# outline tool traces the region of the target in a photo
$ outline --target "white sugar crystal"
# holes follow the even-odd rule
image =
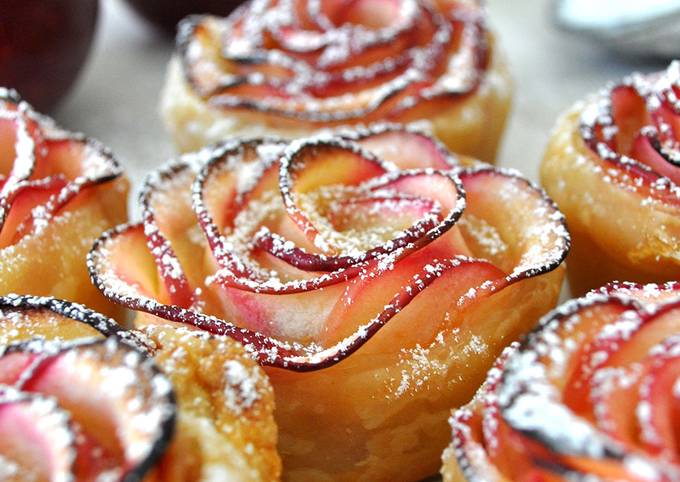
[[[229,360],[224,364],[225,382],[224,392],[226,404],[229,409],[238,414],[252,407],[260,398],[257,385],[259,378],[259,371],[258,367],[254,366],[249,369],[244,364],[237,360]]]

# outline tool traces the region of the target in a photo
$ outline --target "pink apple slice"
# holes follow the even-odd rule
[[[367,15],[367,2],[294,2],[292,7],[284,2],[274,2],[265,6],[246,5],[225,19],[207,16],[190,18],[181,24],[178,42],[184,75],[192,89],[214,108],[235,109],[314,123],[334,124],[368,122],[388,118],[400,118],[404,112],[417,110],[422,103],[426,109],[440,109],[474,92],[480,84],[488,64],[487,35],[478,3],[435,4],[380,0]],[[457,60],[468,81],[450,83],[442,79],[449,63]]]
[[[176,209],[169,213],[167,207],[162,211],[166,216],[161,215],[159,220],[158,211],[165,206],[164,202],[170,194],[167,179],[172,177],[176,183],[183,183],[186,191],[193,181],[194,173],[189,164],[178,164],[170,166],[156,177],[147,179],[140,195],[140,201],[143,211],[144,233],[147,239],[148,248],[153,257],[171,304],[188,308],[195,300],[182,264],[177,255],[169,236],[174,234],[173,229],[177,225],[182,225],[182,220],[188,213],[190,217],[189,202],[182,203],[178,200]]]
[[[481,391],[469,405],[458,410],[452,419],[454,441],[450,459],[471,481],[481,477],[494,482],[517,480],[539,480],[562,481],[593,476],[601,480],[670,481],[678,478],[676,434],[677,398],[672,394],[680,372],[676,354],[680,291],[675,283],[667,285],[612,285],[559,308],[544,318],[537,330],[498,362]]]
[[[53,398],[37,394],[31,394],[19,392],[9,387],[0,387],[0,460],[2,464],[0,472],[4,480],[12,481],[29,480],[43,481],[54,480],[72,480],[74,476],[74,466],[77,455],[76,448],[76,434],[67,411],[61,409]]]
[[[633,75],[599,95],[582,113],[580,131],[583,141],[591,150],[596,158],[601,160],[607,167],[622,172],[617,178],[621,182],[630,184],[631,190],[645,196],[650,196],[671,204],[677,203],[676,189],[664,187],[664,183],[670,180],[674,187],[680,179],[680,168],[677,161],[679,146],[678,141],[680,117],[674,103],[676,96],[676,67],[672,65],[664,72],[647,75]]]
[[[78,198],[81,193],[121,175],[120,168],[107,150],[97,142],[79,134],[65,132],[54,125],[53,121],[36,113],[13,92],[2,89],[0,93],[0,247],[7,246],[37,231]]]
[[[438,169],[450,169],[461,165],[453,154],[449,153],[443,145],[433,138],[423,133],[413,130],[406,130],[399,125],[383,123],[372,126],[370,130],[361,130],[347,131],[347,137],[357,141],[359,145],[379,158],[392,163],[401,169],[431,168]]]
[[[649,427],[642,439],[647,450],[652,453],[658,454],[669,459],[676,465],[680,465],[680,434],[677,427],[680,422],[680,398],[677,393],[680,385],[680,356],[667,355],[677,349],[677,339],[667,347],[669,352],[654,355],[646,367],[646,373],[642,377],[642,383],[640,389],[640,402],[651,408],[649,413],[644,416],[640,423],[648,423]]]
[[[96,472],[115,471],[123,479],[142,476],[149,470],[164,451],[172,435],[175,416],[175,402],[170,382],[161,374],[146,355],[113,337],[104,340],[65,342],[30,341],[9,345],[0,359],[0,373],[10,372],[10,378],[15,377],[14,387],[22,393],[34,393],[53,398],[62,410],[67,411],[79,434],[74,465],[74,474],[85,479],[96,478]],[[24,358],[24,370],[17,379],[15,374],[20,358]]]

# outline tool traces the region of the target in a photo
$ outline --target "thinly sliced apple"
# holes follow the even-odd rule
[[[447,169],[460,166],[455,156],[433,138],[418,131],[406,131],[399,125],[382,123],[372,126],[370,130],[360,130],[348,131],[347,136],[351,139],[355,139],[362,147],[380,158],[393,163],[401,169],[431,168],[438,169]]]
[[[146,343],[133,332],[125,330],[113,320],[79,304],[50,297],[41,297],[26,295],[8,295],[0,297],[0,346],[33,339],[71,339],[115,336],[119,339],[142,351],[147,351]]]
[[[462,473],[469,481],[484,477],[489,481],[532,480],[563,481],[591,477],[601,480],[672,481],[680,475],[676,425],[678,410],[676,387],[680,372],[677,351],[677,328],[680,318],[680,291],[676,283],[665,285],[611,285],[554,311],[543,319],[539,328],[518,346],[499,360],[482,389],[470,405],[459,410],[452,419],[454,441],[445,458],[445,480],[463,480],[455,476]]]
[[[546,195],[513,172],[483,168],[463,169],[435,141],[421,133],[386,124],[369,129],[299,140],[284,147],[282,141],[257,139],[222,143],[187,157],[152,176],[142,197],[147,214],[143,224],[121,227],[102,236],[89,255],[89,269],[94,282],[110,299],[153,316],[139,316],[138,323],[161,323],[163,319],[239,339],[264,364],[299,370],[313,370],[336,364],[369,341],[374,334],[390,323],[389,331],[410,346],[431,343],[450,315],[504,290],[512,284],[557,269],[570,246],[563,219]],[[183,278],[194,298],[189,305],[172,297],[157,258],[181,246],[180,266],[193,265],[194,275]],[[186,241],[196,237],[195,224],[206,241]],[[399,152],[392,152],[385,145],[398,141]],[[431,297],[446,299],[432,307],[428,304]],[[466,187],[472,195],[466,212]],[[163,246],[149,240],[162,235]],[[173,188],[183,190],[182,196],[172,196]],[[366,149],[375,148],[386,160]],[[196,252],[204,261],[196,264]]]
[[[120,176],[122,172],[108,150],[95,141],[78,134],[65,132],[55,126],[51,120],[38,114],[14,92],[1,89],[0,94],[0,248],[15,244],[22,238],[38,231],[64,210],[76,203],[87,190]]]
[[[352,123],[375,121],[416,109],[422,103],[440,108],[475,91],[480,84],[487,66],[486,32],[477,3],[435,4],[412,2],[397,5],[390,0],[383,0],[372,6],[370,16],[364,2],[353,2],[337,8],[337,3],[294,2],[293,8],[277,1],[263,9],[247,6],[234,12],[228,19],[195,16],[182,23],[178,39],[185,77],[195,92],[214,107],[245,110],[316,123]],[[442,80],[455,60],[456,74],[462,70],[465,75],[453,81]]]
[[[2,464],[0,471],[3,479],[9,482],[31,480],[41,481],[56,480],[71,480],[74,476],[74,467],[77,455],[76,432],[67,411],[61,409],[53,398],[37,394],[22,393],[8,387],[0,387],[0,453]]]
[[[120,341],[116,336],[103,339],[65,342],[36,340],[14,343],[6,347],[0,359],[0,380],[22,395],[34,394],[51,400],[55,410],[68,414],[65,419],[71,426],[71,456],[68,463],[73,465],[73,475],[80,480],[93,480],[103,472],[116,473],[121,480],[140,478],[152,467],[165,450],[173,433],[175,417],[175,402],[171,384],[144,353]],[[23,420],[23,424],[31,424],[26,433],[43,433],[48,437],[57,435],[39,424],[39,418],[35,420]],[[13,438],[3,433],[3,446],[9,451],[25,452],[21,445],[21,437],[14,446]],[[65,460],[49,460],[49,480],[55,480],[55,468]],[[0,423],[0,428],[11,430],[10,425]],[[54,443],[54,451],[60,448],[59,441]]]
[[[583,141],[593,153],[595,159],[599,159],[607,169],[613,169],[609,174],[620,171],[615,177],[620,183],[629,184],[632,191],[673,204],[678,203],[677,185],[680,181],[680,166],[677,153],[680,147],[680,114],[675,104],[677,97],[677,64],[671,64],[665,72],[646,75],[632,75],[616,85],[604,91],[588,103],[580,117],[580,134]],[[674,188],[666,185],[669,180]]]

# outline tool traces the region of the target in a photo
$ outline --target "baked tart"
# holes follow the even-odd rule
[[[438,137],[451,150],[493,163],[508,113],[512,89],[509,74],[486,23],[486,11],[478,0],[442,0],[326,1],[258,0],[249,2],[226,17],[192,16],[179,25],[176,52],[169,66],[166,84],[162,98],[162,113],[170,133],[181,151],[197,150],[207,144],[235,137],[272,135],[290,138],[304,137],[323,129],[380,122],[417,123]]]
[[[115,307],[104,299],[90,282],[85,261],[87,253],[95,239],[104,231],[127,219],[127,200],[128,182],[122,175],[122,171],[110,152],[99,143],[82,135],[63,130],[50,119],[37,113],[13,91],[0,88],[0,295],[13,292],[55,296],[80,302],[110,314],[115,311]]]
[[[542,185],[566,215],[574,245],[568,265],[568,274],[573,293],[580,294],[614,280],[619,279],[645,283],[680,279],[680,152],[678,142],[680,138],[680,64],[674,61],[665,72],[648,75],[634,74],[576,105],[559,120],[548,146],[541,169]]]
[[[680,453],[678,449],[678,391],[680,375],[680,286],[676,281],[661,285],[654,284],[616,283],[565,304],[544,318],[537,329],[522,342],[507,349],[490,372],[483,387],[470,404],[456,411],[451,419],[453,442],[444,453],[443,481],[476,481],[497,482],[598,480],[603,481],[672,481],[680,479]]]
[[[138,332],[124,331],[113,321],[79,305],[50,298],[12,295],[0,298],[0,478],[4,481],[117,481],[174,482],[269,481],[279,479],[280,461],[276,452],[276,428],[273,417],[273,392],[264,372],[234,340],[195,331],[154,327]]]
[[[289,480],[416,480],[438,471],[440,455],[449,438],[445,422],[451,407],[468,402],[501,349],[531,328],[537,319],[555,305],[563,277],[562,263],[570,244],[562,216],[545,194],[515,172],[485,166],[464,167],[435,140],[419,132],[383,125],[333,136],[319,136],[291,141],[263,138],[225,142],[182,157],[148,177],[140,197],[143,221],[112,229],[96,242],[88,261],[94,282],[110,300],[137,311],[135,325],[188,327],[238,339],[264,367],[274,387],[284,473]]]

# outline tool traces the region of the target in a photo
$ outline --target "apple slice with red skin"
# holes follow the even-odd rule
[[[644,445],[648,451],[664,456],[675,464],[680,466],[680,433],[678,429],[680,425],[680,403],[678,395],[678,382],[680,378],[680,356],[668,356],[667,353],[655,355],[646,366],[646,373],[642,375],[642,383],[640,401],[653,408],[650,413],[648,421],[653,438],[643,438]],[[677,350],[677,343],[668,348]]]
[[[6,203],[8,207],[5,211],[7,214],[1,227],[0,234],[0,248],[13,244],[32,231],[34,217],[32,213],[33,208],[46,204],[66,186],[64,179],[55,176],[43,182],[28,183],[23,187],[16,190]]]
[[[407,136],[396,124],[382,123],[368,129],[357,129],[341,133],[349,139],[354,140],[366,150],[382,160],[393,163],[400,169],[432,168],[437,169],[448,169],[458,167],[462,164],[459,159],[448,151],[439,141],[417,130],[406,130]]]
[[[385,125],[331,138],[324,136],[296,141],[284,149],[281,141],[248,140],[223,143],[189,156],[153,175],[143,196],[143,208],[154,214],[139,225],[125,226],[103,235],[90,253],[88,266],[94,282],[108,298],[155,317],[234,337],[246,345],[262,364],[303,371],[320,369],[338,363],[366,343],[391,320],[406,311],[421,312],[422,339],[435,335],[447,308],[458,309],[528,277],[540,275],[559,266],[569,246],[562,218],[544,194],[513,172],[487,168],[463,169],[435,142],[418,132]],[[303,196],[338,185],[359,196],[346,198],[346,202],[368,199],[378,204],[397,196],[422,201],[436,221],[410,232],[406,228],[404,242],[386,241],[381,251],[352,253],[353,261],[338,246],[315,246],[313,242],[329,228],[304,210]],[[168,254],[147,241],[150,235],[161,234],[171,247],[187,245],[190,205],[206,240],[194,246],[207,258],[204,281],[194,274],[185,278],[200,300],[196,307],[173,301],[157,261],[160,253]],[[474,194],[470,216],[488,219],[512,245],[503,267],[472,257],[461,229],[454,225],[463,212],[466,187]],[[266,227],[270,234],[260,234],[255,226],[244,252],[228,245],[239,214],[264,198],[282,202],[259,227]],[[380,139],[386,142],[399,138],[399,152],[392,152],[381,160],[363,145],[379,145]],[[427,308],[427,293],[455,293],[448,304]],[[177,252],[178,276],[195,264],[191,251]],[[275,252],[276,240],[299,248]],[[320,211],[332,221],[334,210],[328,207]],[[163,322],[151,316],[143,316],[141,323]],[[261,275],[276,269],[280,280]],[[172,189],[187,189],[172,198]],[[356,298],[365,299],[364,306],[357,306]],[[162,206],[160,199],[177,204]],[[411,227],[420,225],[416,215]],[[511,219],[512,226],[501,227]]]
[[[37,394],[31,394],[18,392],[9,387],[0,387],[0,458],[3,466],[0,473],[10,481],[29,480],[69,480],[73,475],[73,467],[76,457],[76,437],[68,412],[58,407],[54,399]]]
[[[173,235],[172,229],[183,216],[190,215],[190,204],[186,199],[184,203],[177,202],[177,208],[170,212],[166,209],[162,210],[163,206],[163,201],[167,199],[168,193],[162,188],[166,178],[173,178],[177,184],[189,186],[194,174],[189,164],[173,164],[155,178],[147,179],[140,194],[140,201],[144,223],[144,232],[149,250],[152,254],[164,286],[164,290],[172,304],[188,308],[195,300],[186,275],[181,268],[178,256],[171,242]]]
[[[591,390],[596,383],[594,379],[599,369],[609,364],[613,356],[636,330],[642,322],[638,317],[624,318],[617,320],[630,307],[624,304],[618,304],[616,299],[606,305],[594,307],[583,312],[599,320],[586,327],[579,327],[578,346],[563,372],[569,375],[563,386],[564,392],[563,401],[570,409],[579,414],[585,414],[593,410],[593,402]],[[602,330],[606,325],[611,332],[606,336],[602,336]]]
[[[634,140],[632,149],[630,154],[633,158],[641,160],[644,164],[650,167],[654,171],[670,179],[676,184],[680,184],[680,169],[672,162],[670,157],[663,153],[659,139],[650,135],[639,134]]]
[[[500,359],[482,389],[470,405],[459,410],[452,419],[454,441],[447,462],[455,464],[469,481],[484,476],[491,481],[522,480],[570,480],[574,477],[594,476],[604,480],[661,481],[676,480],[679,473],[677,435],[678,398],[674,389],[680,376],[677,333],[680,316],[680,288],[676,282],[663,285],[617,284],[606,287],[547,315],[536,330],[520,345],[514,347]]]
[[[36,232],[53,218],[76,203],[88,191],[121,175],[122,171],[107,149],[97,142],[79,134],[66,132],[57,127],[52,120],[38,114],[13,91],[0,88],[0,249],[16,243],[24,237]]]
[[[654,183],[668,179],[676,186],[680,181],[680,164],[677,159],[677,152],[680,147],[680,113],[674,103],[679,89],[673,84],[676,80],[672,65],[666,72],[645,76],[631,77],[607,91],[593,108],[597,107],[597,115],[588,114],[581,117],[581,137],[597,157],[607,165],[621,171],[633,180],[640,178],[645,182],[636,185],[634,189],[644,195],[660,198],[666,202],[677,203],[677,197],[665,188],[654,189]]]
[[[387,173],[386,167],[376,158],[366,156],[351,144],[344,144],[340,141],[333,141],[323,140],[319,142],[310,139],[292,152],[288,152],[282,157],[279,169],[279,187],[288,216],[295,222],[312,244],[317,244],[316,238],[322,235],[308,218],[303,210],[299,208],[297,199],[299,195],[307,192],[321,190],[324,186],[337,185],[359,187],[367,181]]]
[[[364,252],[367,259],[383,254],[417,240],[419,236],[435,228],[435,220],[440,219],[441,209],[434,202],[411,196],[395,194],[389,197],[382,195],[375,195],[365,198],[341,200],[336,203],[336,209],[328,214],[329,220],[335,230],[356,229],[361,231],[381,227],[388,221],[395,231],[406,233],[390,241],[390,251],[381,245]],[[254,244],[258,248],[298,269],[306,271],[332,271],[342,268],[348,269],[357,262],[357,258],[349,256],[329,256],[310,253],[284,237],[268,230],[256,237]]]
[[[105,471],[115,471],[124,480],[142,476],[149,470],[164,451],[172,435],[175,413],[174,397],[170,383],[144,354],[113,337],[103,340],[90,340],[70,342],[46,342],[37,340],[12,344],[6,347],[0,361],[0,376],[3,383],[22,393],[34,393],[53,400],[56,407],[67,412],[72,428],[72,449],[75,454],[72,473],[79,479],[88,480]],[[44,433],[47,441],[51,435],[41,427],[34,430],[38,433]],[[53,460],[50,465],[66,464],[65,460]],[[145,424],[136,423],[143,417]]]
[[[660,96],[661,102],[660,106],[656,109],[652,110],[651,115],[659,129],[662,139],[676,139],[680,138],[680,110],[676,102],[680,95],[680,89],[677,83],[677,78],[675,82],[670,85],[664,86],[657,92]],[[665,129],[664,125],[669,127],[669,129]]]

